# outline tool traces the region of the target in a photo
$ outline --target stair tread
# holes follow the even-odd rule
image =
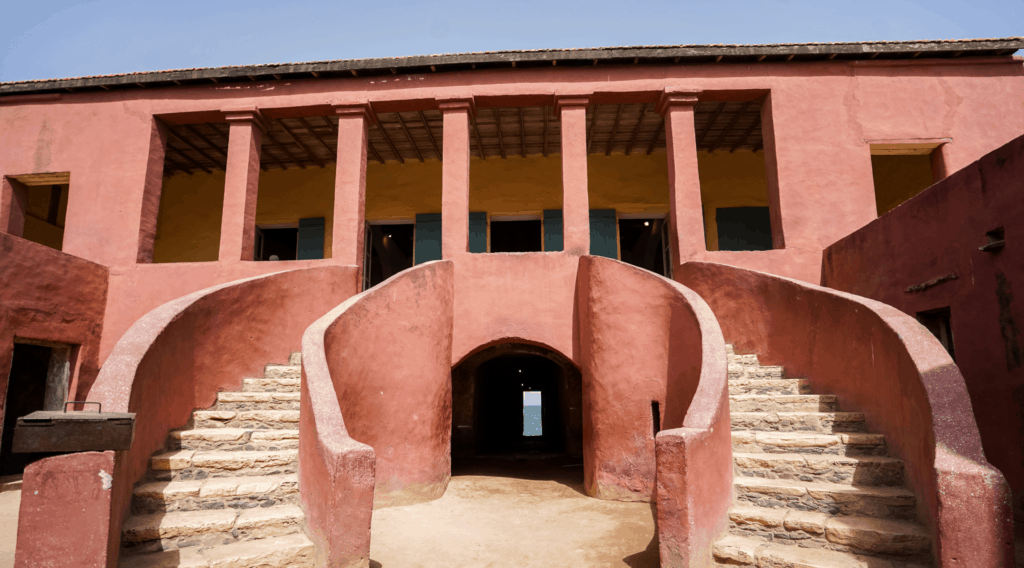
[[[864,414],[860,412],[830,411],[754,411],[750,412],[732,412],[730,416],[737,417],[766,417],[772,415],[783,417],[804,417],[808,416],[829,417],[846,421],[860,421],[864,419]]]
[[[802,524],[812,520],[820,525],[820,529],[813,532],[823,532],[829,526],[881,533],[904,534],[924,537],[930,539],[929,533],[926,527],[915,521],[882,518],[859,515],[830,515],[823,513],[810,512],[784,508],[772,508],[749,505],[733,505],[729,511],[730,518],[734,520],[739,519],[753,519],[767,521],[765,526],[784,526],[787,519],[795,518]]]
[[[248,529],[284,521],[301,521],[304,517],[302,509],[295,505],[278,505],[264,508],[245,509],[240,512],[233,509],[222,509],[172,512],[136,515],[129,517],[123,530],[124,538],[130,542],[138,542],[217,532],[227,532],[235,528]]]
[[[285,449],[283,450],[223,451],[219,450],[185,450],[154,455],[150,461],[152,470],[169,470],[186,469],[193,466],[198,467],[213,467],[234,466],[227,469],[250,467],[254,465],[272,465],[276,463],[290,463],[298,459],[298,449]]]
[[[872,463],[882,464],[897,463],[902,463],[902,459],[885,456],[870,456],[823,454],[825,455],[793,453],[759,453],[733,452],[734,459],[754,459],[768,461],[794,461],[807,463],[811,462],[824,461],[854,465]]]
[[[832,402],[836,401],[836,396],[831,394],[742,394],[740,395],[730,395],[730,399],[739,401],[750,400],[771,400],[777,402]]]
[[[193,417],[200,419],[229,420],[236,419],[263,421],[275,421],[298,422],[299,410],[278,410],[268,409],[266,410],[213,410],[193,411]]]
[[[904,487],[858,485],[849,485],[818,481],[808,482],[779,479],[768,479],[757,477],[746,477],[740,476],[734,478],[733,485],[751,488],[768,488],[777,489],[790,494],[801,494],[814,492],[886,497],[898,497],[913,498],[915,494]]]
[[[731,431],[734,441],[750,438],[757,442],[778,444],[783,443],[798,443],[805,446],[842,444],[863,445],[880,445],[884,443],[884,436],[879,434],[853,432],[827,433],[798,431],[794,432],[754,431]]]
[[[174,481],[162,481],[145,483],[138,486],[132,491],[135,496],[144,497],[165,501],[193,497],[224,497],[265,494],[275,491],[284,484],[298,484],[297,474],[280,474],[274,475],[209,478],[202,480]]]
[[[202,549],[190,548],[153,553],[124,556],[120,564],[120,568],[213,568],[258,565],[265,568],[312,565],[314,545],[302,532],[289,535],[239,542]]]
[[[909,565],[880,558],[863,556],[851,553],[789,545],[768,543],[762,540],[734,535],[729,535],[714,544],[714,554],[716,558],[731,559],[748,565],[781,566],[796,568],[910,568]]]
[[[248,433],[261,439],[297,439],[299,429],[279,429],[237,428],[228,427],[226,428],[195,428],[171,431],[170,436],[175,439],[183,440],[228,441],[237,441]]]
[[[255,402],[278,401],[294,401],[299,400],[300,393],[294,392],[264,392],[242,391],[223,391],[218,393],[217,398],[218,402]]]

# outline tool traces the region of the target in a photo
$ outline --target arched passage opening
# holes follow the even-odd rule
[[[520,343],[504,343],[488,347],[466,358],[452,369],[452,451],[453,469],[490,459],[541,459],[565,457],[580,461],[582,454],[582,380],[580,372],[570,360],[555,351],[539,346]]]

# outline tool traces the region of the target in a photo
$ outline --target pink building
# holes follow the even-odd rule
[[[656,501],[661,566],[863,565],[1012,566],[1012,495],[1022,495],[1020,404],[987,407],[985,377],[952,363],[952,341],[929,314],[944,306],[900,303],[903,226],[917,226],[915,194],[935,195],[996,149],[1017,161],[1024,132],[1022,38],[983,40],[744,46],[673,46],[486,53],[172,71],[0,84],[0,388],[4,412],[0,474],[25,472],[17,566],[213,566],[243,549],[254,566],[265,550],[284,565],[367,566],[372,508],[420,502],[443,495],[454,462],[492,452],[537,451],[583,457],[586,492],[597,499]],[[44,456],[12,452],[16,419],[36,410],[60,410],[66,401],[100,402],[105,411],[136,413],[132,448]],[[532,369],[545,435],[523,437],[522,393],[498,364],[513,359]],[[955,347],[957,361],[996,357],[984,341]],[[996,191],[1010,208],[1019,183],[1002,174]],[[957,211],[928,235],[956,235]],[[1015,226],[1006,221],[1003,236],[1011,259]],[[855,237],[881,225],[888,237]],[[956,201],[967,212],[982,196]]]

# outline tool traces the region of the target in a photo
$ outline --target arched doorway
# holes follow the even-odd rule
[[[580,372],[570,360],[555,351],[540,346],[518,343],[503,343],[486,348],[466,358],[452,370],[452,458],[454,469],[481,459],[544,459],[562,457],[575,459],[579,464],[582,454],[582,381]]]

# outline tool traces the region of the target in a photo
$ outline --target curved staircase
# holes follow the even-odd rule
[[[263,378],[244,378],[242,392],[219,392],[215,408],[194,412],[188,428],[170,433],[166,451],[152,456],[147,477],[134,488],[131,515],[123,526],[120,568],[244,568],[313,567],[313,546],[304,533],[304,515],[298,504],[298,437],[300,353],[293,353],[288,365],[266,365]]]
[[[888,456],[883,435],[867,433],[862,412],[841,412],[834,394],[811,394],[808,380],[786,378],[781,367],[761,366],[755,355],[736,355],[728,345],[730,402],[734,461],[734,504],[730,511],[730,534],[714,544],[714,555],[717,566],[748,566],[779,568],[870,568],[923,567],[931,565],[931,541],[928,531],[916,521],[915,495],[905,487],[903,461]]]

